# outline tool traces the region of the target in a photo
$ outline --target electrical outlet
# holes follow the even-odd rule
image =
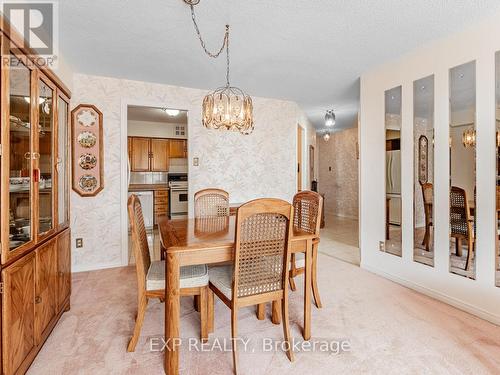
[[[384,251],[385,253],[385,242],[383,241],[379,241],[379,249],[380,251]]]
[[[76,238],[76,248],[82,248],[83,246],[83,238]]]

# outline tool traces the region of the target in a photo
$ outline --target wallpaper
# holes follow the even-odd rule
[[[318,183],[319,191],[325,194],[325,213],[350,218],[358,218],[358,161],[356,155],[357,151],[358,131],[357,127],[332,133],[329,141],[325,142],[322,138],[318,138],[319,154],[319,174]]]
[[[255,131],[247,136],[237,133],[208,130],[201,125],[201,103],[206,91],[159,84],[80,74],[75,74],[73,78],[72,108],[83,102],[96,105],[103,113],[104,141],[104,189],[94,198],[83,198],[71,193],[72,238],[83,237],[83,248],[76,249],[72,243],[73,266],[75,271],[95,269],[122,265],[121,253],[121,179],[127,176],[121,176],[121,137],[126,137],[121,131],[121,101],[140,105],[144,103],[160,103],[166,107],[188,110],[188,135],[190,213],[193,213],[192,200],[195,191],[209,187],[219,187],[229,192],[231,202],[242,202],[261,197],[274,197],[291,200],[296,188],[296,127],[299,122],[307,131],[307,143],[315,142],[314,133],[298,105],[294,102],[262,98],[254,98]],[[193,157],[199,157],[199,167],[192,166]]]

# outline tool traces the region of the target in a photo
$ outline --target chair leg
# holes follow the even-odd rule
[[[317,283],[317,264],[318,248],[318,244],[314,244],[313,247],[312,268],[312,292],[316,307],[318,308],[322,308],[322,305],[319,293],[319,289]]]
[[[462,257],[463,254],[462,249],[462,245],[460,237],[455,239],[456,243],[456,255],[460,257]]]
[[[281,315],[280,315],[282,307],[281,306],[281,300],[277,300],[272,302],[272,323],[277,325],[281,324]]]
[[[257,319],[260,320],[264,320],[265,318],[265,316],[266,304],[264,303],[257,305]]]
[[[194,302],[193,300],[195,310],[198,312],[200,312],[200,297],[199,295],[195,295],[194,298]]]
[[[287,344],[287,349],[286,353],[289,360],[292,362],[294,361],[294,355],[292,349],[292,344],[290,340],[290,327],[289,320],[288,301],[288,297],[286,293],[281,303],[282,307],[282,317],[283,325],[284,339]]]
[[[209,334],[214,332],[214,295],[213,291],[209,288],[206,289],[208,289],[207,294],[207,306],[208,304],[207,318],[208,332]]]
[[[200,292],[199,301],[200,310],[201,330],[201,341],[204,342],[208,341],[209,330],[208,327],[208,286],[204,286],[206,287],[201,288]]]
[[[139,299],[138,308],[134,330],[133,335],[129,342],[127,349],[128,352],[134,352],[138,341],[143,323],[148,302],[148,298],[144,296]]]
[[[473,249],[474,245],[472,241],[470,240],[468,240],[468,250],[466,262],[465,269],[465,271],[469,271],[470,270],[471,262],[473,255]]]
[[[237,375],[238,371],[238,364],[237,343],[237,326],[238,312],[237,308],[233,306],[231,312],[231,330],[232,338],[233,360],[233,366],[234,374]]]
[[[290,287],[292,291],[296,291],[296,285],[294,279],[294,274],[296,270],[296,256],[295,254],[291,254],[291,259],[290,263],[291,263],[289,274],[290,274],[289,279]]]

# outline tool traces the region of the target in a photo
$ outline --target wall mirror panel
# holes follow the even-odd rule
[[[495,85],[496,89],[496,109],[495,113],[496,119],[496,158],[496,213],[497,217],[496,228],[497,228],[495,242],[495,257],[496,265],[495,269],[496,273],[496,286],[500,288],[500,235],[500,177],[500,128],[500,51],[495,54],[496,77],[496,81]]]
[[[449,74],[450,113],[449,136],[450,162],[450,184],[449,205],[450,237],[450,272],[474,279],[475,275],[475,260],[476,244],[475,240],[476,226],[476,82],[476,63],[473,61],[450,69]]]
[[[398,86],[385,92],[385,124],[386,146],[386,164],[385,175],[386,185],[385,208],[385,232],[386,237],[385,246],[385,252],[398,256],[402,256],[402,229],[401,200],[401,119],[402,87]]]
[[[414,101],[414,212],[414,261],[431,266],[434,266],[434,227],[433,223],[434,211],[434,101],[434,76],[433,75],[414,81],[413,87]]]

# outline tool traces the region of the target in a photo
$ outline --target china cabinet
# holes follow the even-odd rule
[[[1,199],[0,218],[0,262],[1,332],[0,349],[1,365],[0,374],[7,375],[25,373],[63,312],[68,310],[70,305],[71,270],[69,215],[69,198],[70,154],[68,125],[70,92],[51,70],[37,64],[40,60],[23,46],[22,40],[7,27],[3,27],[0,34],[1,70],[0,195]]]

